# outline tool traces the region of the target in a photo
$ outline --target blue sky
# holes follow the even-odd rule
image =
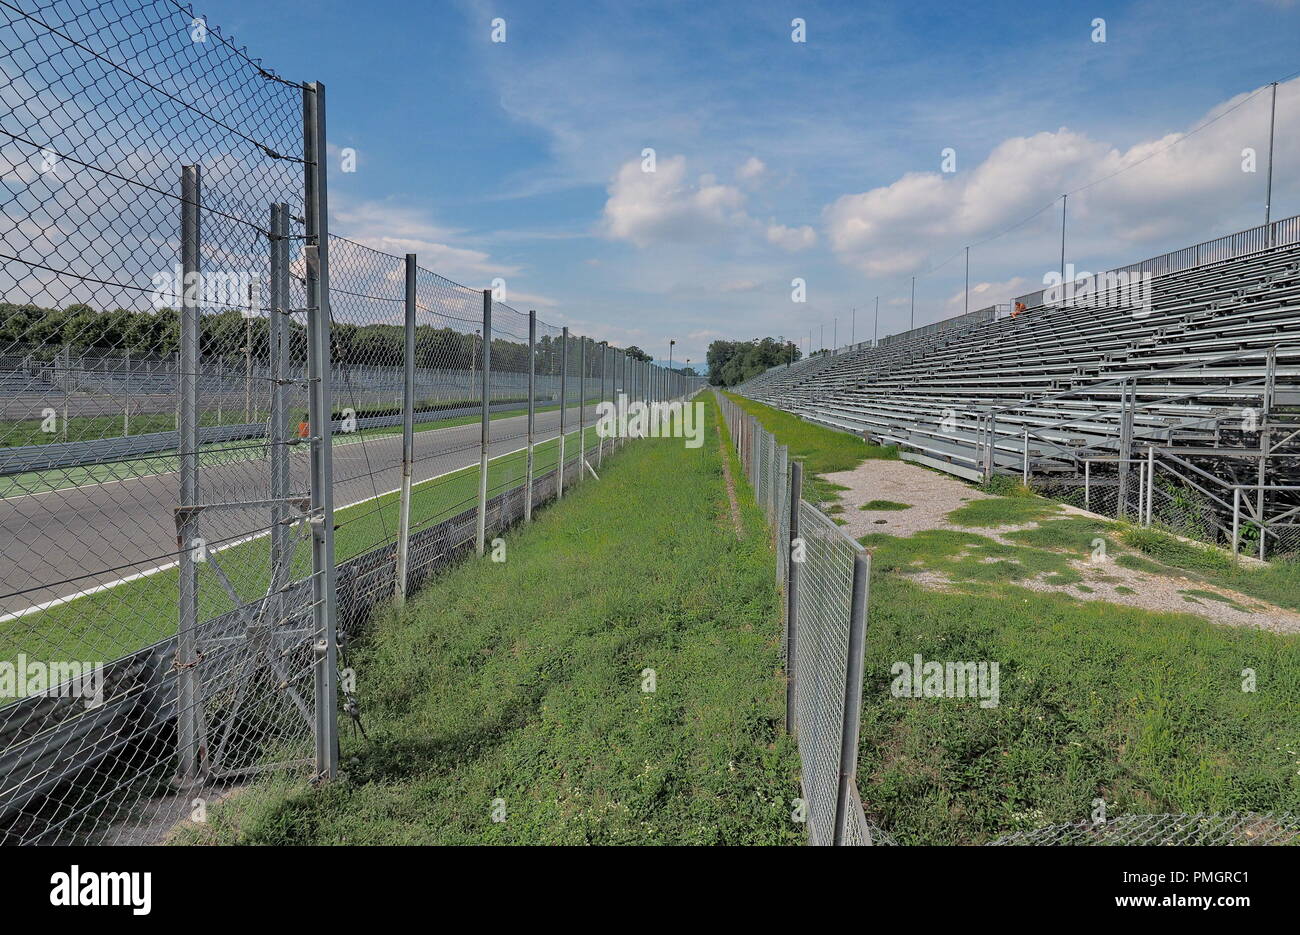
[[[1269,102],[1268,82],[1300,71],[1300,4],[1293,0],[937,3],[695,2],[318,2],[309,7],[261,0],[211,0],[199,11],[285,77],[327,83],[330,146],[357,150],[357,172],[331,172],[332,230],[394,253],[418,251],[423,265],[473,287],[505,277],[511,304],[559,325],[666,356],[669,337],[678,340],[676,359],[701,360],[710,339],[776,335],[830,345],[837,316],[839,344],[847,343],[855,305],[858,340],[871,335],[873,298],[881,295],[880,335],[908,327],[910,276],[917,275],[917,325],[963,311],[962,248],[971,243],[972,309],[1033,290],[1059,261],[1059,202],[1007,236],[983,242],[1069,191],[1117,170],[1124,172],[1070,197],[1067,260],[1094,271],[1262,222]],[[1279,88],[1273,217],[1300,213],[1300,80]],[[1258,150],[1258,172],[1242,172],[1244,148]],[[807,302],[791,301],[791,280],[807,282]],[[506,20],[506,42],[490,41],[495,17]],[[941,172],[943,149],[956,150],[956,172]],[[795,17],[806,23],[806,42],[790,41]],[[655,172],[642,172],[642,151],[655,149]],[[1092,42],[1097,17],[1105,19],[1106,42]],[[1180,143],[1178,136],[1208,120],[1214,123]]]

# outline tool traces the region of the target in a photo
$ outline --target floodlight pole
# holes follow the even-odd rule
[[[968,245],[965,249],[965,297],[964,314],[968,314],[970,310],[969,307],[969,270],[970,248]]]
[[[1265,224],[1267,231],[1267,242],[1270,247],[1274,244],[1271,228],[1271,200],[1273,168],[1274,138],[1277,82],[1273,82],[1272,87],[1267,177]]]
[[[1066,214],[1068,194],[1062,194],[1062,201],[1061,243],[1060,264],[1061,287],[1064,291],[1065,275],[1066,226]]]

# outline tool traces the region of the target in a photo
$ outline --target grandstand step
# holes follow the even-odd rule
[[[957,476],[967,480],[979,483],[983,481],[983,475],[982,471],[955,464],[914,452],[900,452],[900,458],[906,461],[919,464]]]

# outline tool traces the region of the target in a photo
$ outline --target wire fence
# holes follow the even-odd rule
[[[881,830],[868,823],[857,788],[856,779],[866,640],[869,558],[863,548],[840,529],[828,515],[802,499],[802,464],[789,462],[788,450],[755,418],[725,396],[717,394],[727,426],[758,503],[776,533],[778,580],[785,584],[784,638],[787,688],[786,728],[796,736],[800,757],[809,845],[870,845]]]
[[[838,527],[833,518],[797,495],[803,490],[803,468],[757,419],[720,392],[717,397],[746,476],[775,534],[778,582],[783,585],[787,686],[787,726],[797,736],[810,845],[896,845],[895,837],[866,814],[856,781],[862,703],[884,703],[884,698],[863,698],[870,560],[865,550]],[[1300,843],[1300,816],[1288,813],[1231,813],[1223,814],[1127,814],[1095,817],[997,837],[988,846],[1037,845],[1202,845],[1207,846],[1292,845]],[[1125,488],[1130,515],[1137,518],[1148,494],[1153,512],[1160,488],[1135,477]],[[1108,485],[1103,472],[1101,485],[1091,487],[1090,493],[1118,490],[1118,482]],[[1059,485],[1058,497],[1072,492]]]
[[[623,442],[594,432],[595,406],[623,391],[682,397],[698,382],[511,308],[503,295],[464,286],[419,267],[415,255],[397,257],[328,232],[324,87],[281,79],[173,0],[110,0],[93,6],[57,0],[39,5],[0,4],[0,41],[10,55],[0,73],[0,151],[6,183],[0,206],[0,843],[155,843],[181,821],[202,821],[211,803],[270,771],[326,780],[337,776],[339,717],[363,724],[365,682],[348,666],[348,647],[376,604],[399,600],[457,558],[490,550],[493,537],[582,479],[584,468]]]

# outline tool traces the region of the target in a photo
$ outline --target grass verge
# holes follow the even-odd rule
[[[970,527],[1038,524],[1009,534],[1010,546],[965,530],[928,530],[904,539],[876,533],[862,538],[872,555],[864,708],[859,759],[859,786],[866,810],[903,844],[977,844],[1005,834],[1088,817],[1099,797],[1107,802],[1108,814],[1300,810],[1300,744],[1293,700],[1300,695],[1300,638],[1244,627],[1217,626],[1176,606],[1161,614],[1063,593],[1032,591],[1016,583],[1035,576],[1083,590],[1069,559],[1089,555],[1102,537],[1122,565],[1162,574],[1199,578],[1294,607],[1297,566],[1279,562],[1259,570],[1224,563],[1159,535],[1091,517],[1062,516],[1059,506],[1010,483],[989,490],[1002,496],[970,502],[948,517]],[[925,661],[999,663],[999,704],[985,708],[975,698],[895,697],[896,664],[919,656]],[[922,571],[939,572],[952,583],[945,591],[923,586],[913,576]],[[1192,600],[1224,599],[1193,588],[1181,595]],[[837,436],[831,457],[842,458],[844,442]]]
[[[0,624],[0,661],[14,661],[19,655],[90,661],[109,661],[153,643],[176,632],[179,570],[173,566]],[[335,555],[340,562],[395,539],[400,505],[399,493],[392,492],[335,511]],[[479,467],[474,465],[413,485],[411,507],[412,534],[473,506],[477,502]],[[242,599],[252,600],[265,594],[270,578],[269,539],[264,536],[233,545],[211,540],[215,558]],[[526,473],[526,452],[520,451],[491,459],[488,470],[489,497],[523,483]],[[199,568],[199,621],[208,620],[234,609],[212,567],[205,564]],[[535,474],[553,469],[558,459],[558,438],[535,445]],[[310,573],[310,544],[303,540],[294,554],[293,576],[301,579]],[[566,434],[566,456],[577,448],[579,432]],[[588,449],[596,446],[595,432],[586,431]]]
[[[315,791],[262,785],[212,810],[207,826],[185,829],[178,840],[191,843],[326,844],[783,844],[802,840],[788,803],[798,790],[793,744],[781,735],[780,627],[770,548],[753,500],[742,494],[743,536],[738,538],[729,511],[712,413],[716,404],[704,398],[710,412],[705,446],[691,451],[672,439],[637,441],[606,462],[600,483],[586,483],[508,537],[507,562],[472,561],[438,578],[401,613],[390,612],[375,623],[354,657],[369,740],[344,739],[345,778]],[[656,691],[642,690],[652,669]]]
[[[867,459],[898,459],[897,447],[867,444],[862,438],[807,422],[793,415],[735,394],[725,393],[727,397],[747,412],[755,416],[764,427],[775,435],[778,443],[787,446],[790,458],[804,461],[804,497],[811,502],[822,503],[835,499],[835,494],[848,488],[825,480],[819,475],[851,470]]]
[[[153,456],[139,457],[132,460],[20,473],[0,477],[0,499],[35,495],[95,484],[100,484],[176,472],[179,468],[178,458],[174,453],[160,452]],[[266,446],[261,439],[206,444],[200,448],[200,466],[209,467],[243,461],[266,459]],[[338,446],[402,434],[402,426],[396,426],[365,429],[352,433],[333,435],[333,445]],[[416,423],[412,429],[415,433],[478,423],[482,416],[474,414]],[[490,414],[491,421],[522,416],[519,410],[509,410]],[[537,407],[535,413],[558,411],[559,405]],[[175,428],[174,420],[157,431],[169,431]],[[102,436],[82,435],[75,440],[93,440]]]

